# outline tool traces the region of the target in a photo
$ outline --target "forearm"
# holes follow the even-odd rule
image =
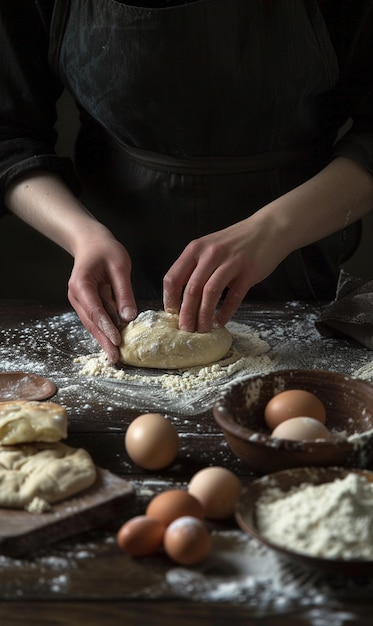
[[[94,218],[58,176],[45,172],[36,171],[18,180],[8,191],[5,198],[8,209],[24,221],[74,256],[82,240],[94,239],[103,235],[111,236],[108,230]]]
[[[338,158],[333,161],[323,170],[311,179],[269,204],[258,212],[256,219],[275,222],[275,227],[278,231],[279,243],[284,249],[284,256],[295,250],[310,244],[346,227],[369,213],[373,208],[373,176],[366,170],[354,161],[344,158]]]

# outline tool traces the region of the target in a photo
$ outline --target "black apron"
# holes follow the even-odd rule
[[[323,121],[323,98],[338,81],[338,64],[316,2],[293,0],[201,0],[167,8],[140,7],[112,0],[57,0],[52,27],[50,59],[81,109],[81,129],[77,144],[76,161],[86,205],[124,244],[132,257],[134,291],[137,298],[160,298],[164,274],[191,240],[240,221],[319,171],[328,159],[335,134]],[[248,298],[279,299],[333,298],[340,262],[355,248],[356,234],[355,226],[290,255],[269,278],[249,291]]]

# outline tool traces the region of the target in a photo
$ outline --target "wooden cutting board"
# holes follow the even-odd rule
[[[99,526],[120,516],[124,517],[129,500],[135,497],[135,489],[131,484],[106,470],[97,467],[98,476],[94,485],[77,496],[53,505],[53,511],[41,514],[31,513],[24,510],[6,509],[0,509],[0,554],[13,557],[17,557],[67,537]]]

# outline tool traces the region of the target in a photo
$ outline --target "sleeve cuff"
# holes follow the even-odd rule
[[[37,155],[23,160],[13,165],[3,172],[0,178],[0,216],[9,213],[4,200],[5,194],[9,187],[21,176],[35,170],[42,170],[54,173],[60,176],[75,194],[79,195],[81,191],[79,181],[74,170],[73,164],[71,158],[50,154],[48,155]]]

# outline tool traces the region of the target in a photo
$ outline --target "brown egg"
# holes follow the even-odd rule
[[[291,418],[304,416],[311,417],[318,420],[324,424],[326,420],[326,411],[324,405],[316,395],[308,391],[302,390],[295,389],[283,391],[277,394],[268,402],[265,408],[264,413],[265,420],[271,431],[282,422]]]
[[[189,516],[176,518],[167,528],[164,537],[164,548],[169,557],[176,562],[183,565],[192,565],[200,562],[206,558],[211,550],[211,537],[203,521],[197,518]]]
[[[178,451],[178,434],[176,428],[167,418],[160,414],[154,413],[149,413],[141,415],[132,421],[127,430],[125,436],[125,447],[128,454],[134,463],[143,468],[149,470],[155,470],[162,469],[170,465],[176,458]]]
[[[132,556],[146,556],[152,554],[157,551],[162,544],[165,530],[165,526],[160,521],[144,515],[139,515],[126,522],[119,530],[117,536],[117,541],[120,548]]]
[[[235,474],[226,468],[213,466],[205,468],[196,473],[190,481],[188,488],[189,493],[195,496],[201,503],[204,509],[206,517],[212,519],[224,519],[233,515],[236,503],[241,495],[242,487],[241,482]]]
[[[285,439],[301,441],[299,440],[315,440],[322,439],[326,440],[330,439],[331,435],[327,428],[319,420],[308,417],[295,417],[279,424],[272,432],[271,437]]]
[[[181,489],[171,489],[156,495],[149,503],[146,510],[146,515],[154,518],[158,520],[166,526],[179,517],[186,516],[192,516],[202,520],[204,517],[204,511],[200,502],[192,495],[185,490]]]

